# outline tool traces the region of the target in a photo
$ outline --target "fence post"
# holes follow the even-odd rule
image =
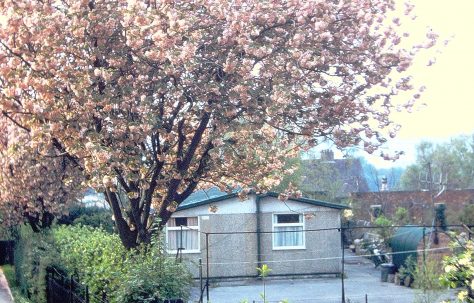
[[[46,269],[46,295],[47,303],[51,303],[50,296],[50,273],[48,269]]]
[[[342,253],[341,264],[341,302],[344,303],[345,303],[345,294],[344,275],[344,242],[343,237],[344,229],[341,222],[340,235],[340,240]]]
[[[199,261],[199,272],[200,288],[200,296],[199,303],[202,303],[203,297],[203,279],[202,275],[203,273],[202,262],[202,258],[200,258]]]
[[[90,303],[89,292],[88,285],[86,285],[85,290],[85,297],[86,303]]]
[[[73,284],[74,280],[73,279],[73,275],[71,275],[69,281],[70,286],[69,289],[69,302],[72,303],[73,303]]]
[[[423,239],[423,266],[425,266],[426,262],[426,242],[425,238],[426,234],[426,230],[425,232],[426,227],[424,225],[423,230],[423,235],[422,233]]]
[[[368,296],[369,295],[365,294],[365,303],[368,303]]]
[[[179,262],[182,263],[182,250],[184,249],[183,244],[183,225],[181,225],[180,228],[180,247],[178,248],[179,256]]]
[[[209,303],[209,235],[210,234],[206,233],[206,294],[207,302]]]

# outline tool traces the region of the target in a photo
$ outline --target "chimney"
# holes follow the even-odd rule
[[[381,191],[387,191],[389,190],[388,185],[388,180],[386,176],[382,176],[381,181]]]
[[[324,161],[333,161],[334,159],[334,152],[332,150],[328,149],[321,151],[321,160]]]

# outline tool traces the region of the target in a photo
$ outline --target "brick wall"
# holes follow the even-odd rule
[[[433,217],[433,209],[429,191],[388,191],[386,192],[367,192],[351,193],[350,196],[352,203],[353,211],[357,219],[371,221],[370,210],[370,205],[381,205],[383,213],[390,217],[392,217],[398,207],[404,207],[409,211],[409,215],[413,223],[423,223],[430,224]],[[447,190],[434,199],[434,203],[443,202],[446,204],[446,213],[457,213],[461,212],[465,205],[474,204],[474,189],[464,189],[462,190]],[[449,224],[455,224],[459,222],[453,221],[457,216],[453,216]]]

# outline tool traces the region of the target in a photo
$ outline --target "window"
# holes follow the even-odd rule
[[[305,247],[304,230],[304,223],[302,214],[273,214],[273,249],[304,249]]]
[[[200,252],[199,241],[199,222],[198,217],[178,217],[176,218],[172,218],[168,221],[167,226],[167,242],[169,251],[176,251],[180,248],[183,253]]]

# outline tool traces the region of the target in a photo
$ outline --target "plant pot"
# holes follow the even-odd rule
[[[397,285],[402,285],[402,280],[399,274],[400,273],[396,273],[394,277],[394,284]]]
[[[410,287],[413,281],[413,280],[410,276],[406,276],[403,282],[403,283],[406,287]]]
[[[388,274],[388,277],[387,282],[392,283],[394,283],[395,275],[396,274]]]

